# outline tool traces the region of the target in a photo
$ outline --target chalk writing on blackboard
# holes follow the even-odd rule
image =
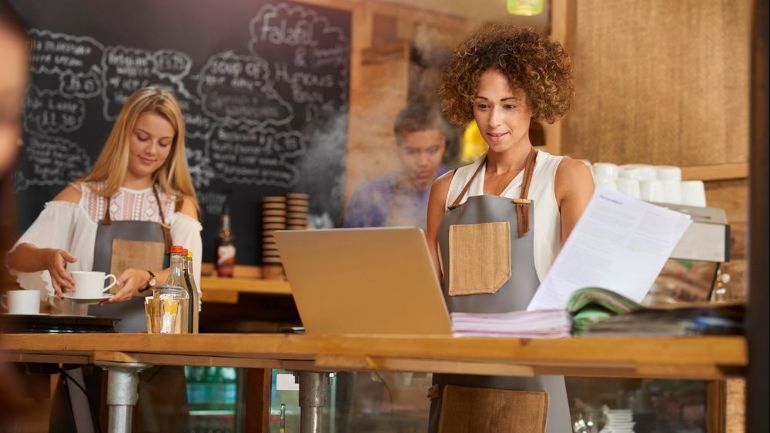
[[[344,166],[347,124],[350,40],[350,12],[300,3],[257,0],[236,4],[242,14],[226,10],[233,28],[216,26],[207,29],[176,27],[173,31],[151,20],[140,21],[148,25],[135,34],[97,27],[75,17],[58,21],[55,14],[44,14],[20,1],[19,7],[30,24],[31,80],[25,105],[23,144],[15,180],[21,207],[43,204],[60,188],[88,173],[126,99],[136,88],[157,84],[172,89],[184,113],[188,165],[198,194],[206,232],[217,230],[205,221],[215,221],[226,199],[230,197],[236,232],[247,237],[255,230],[254,221],[238,222],[238,215],[256,214],[261,195],[301,189],[312,192],[311,212],[341,212],[341,199],[337,195]],[[88,10],[104,8],[99,1],[78,0]],[[245,250],[241,258],[252,262],[255,255]],[[178,31],[190,38],[182,41],[174,37]],[[132,10],[139,18],[150,11]],[[217,39],[226,39],[228,44],[216,44]],[[201,7],[194,14],[207,13]],[[213,44],[207,39],[215,33]],[[211,21],[200,19],[204,26]],[[22,227],[32,221],[21,221]]]

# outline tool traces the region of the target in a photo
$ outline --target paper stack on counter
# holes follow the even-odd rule
[[[557,338],[570,336],[571,326],[571,316],[566,310],[560,309],[552,310],[522,311],[488,314],[455,312],[451,313],[453,336],[481,336],[527,338]]]

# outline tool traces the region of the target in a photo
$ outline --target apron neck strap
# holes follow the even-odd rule
[[[524,179],[521,190],[520,199],[527,200],[528,192],[531,182],[532,175],[537,155],[537,151],[532,147],[526,159],[524,169]],[[461,199],[465,196],[474,180],[480,172],[482,167],[486,164],[486,155],[483,160],[479,165],[474,173],[464,186],[457,197],[448,208],[451,210],[459,206]]]
[[[170,251],[172,243],[169,226],[166,222],[163,209],[158,192],[156,188],[157,184],[153,184],[153,193],[157,203],[158,204],[159,214],[161,221],[161,226],[163,234],[165,247],[165,252],[168,254]]]
[[[524,172],[524,178],[521,189],[520,198],[512,200],[515,206],[517,217],[517,233],[518,237],[521,237],[529,231],[529,209],[531,202],[528,198],[528,193],[532,177],[537,156],[537,150],[532,148],[525,163]]]
[[[521,189],[520,195],[520,199],[527,199],[536,160],[537,154],[538,152],[533,147],[527,157],[524,168],[524,177]]]
[[[477,176],[481,170],[481,169],[486,163],[486,155],[483,161],[479,165],[474,173],[464,186],[456,198],[448,208],[449,210],[453,209],[459,206],[461,200],[465,195],[468,191],[473,181]]]
[[[153,193],[155,198],[158,205],[159,214],[161,221],[162,225],[166,225],[166,222],[162,205],[161,204],[160,198],[156,187],[158,185],[153,185]]]

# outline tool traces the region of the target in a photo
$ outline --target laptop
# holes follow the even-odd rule
[[[450,318],[432,262],[422,229],[414,227],[389,227],[385,228],[330,229],[287,231],[276,231],[275,236],[282,261],[306,334],[451,334]]]

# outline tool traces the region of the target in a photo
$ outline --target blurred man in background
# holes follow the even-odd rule
[[[394,126],[395,147],[399,162],[398,168],[384,175],[362,183],[353,193],[350,201],[345,211],[343,225],[347,227],[416,226],[425,229],[427,203],[430,186],[435,178],[446,172],[446,168],[441,166],[446,148],[446,126],[439,112],[434,108],[417,103],[408,105],[397,115]]]

